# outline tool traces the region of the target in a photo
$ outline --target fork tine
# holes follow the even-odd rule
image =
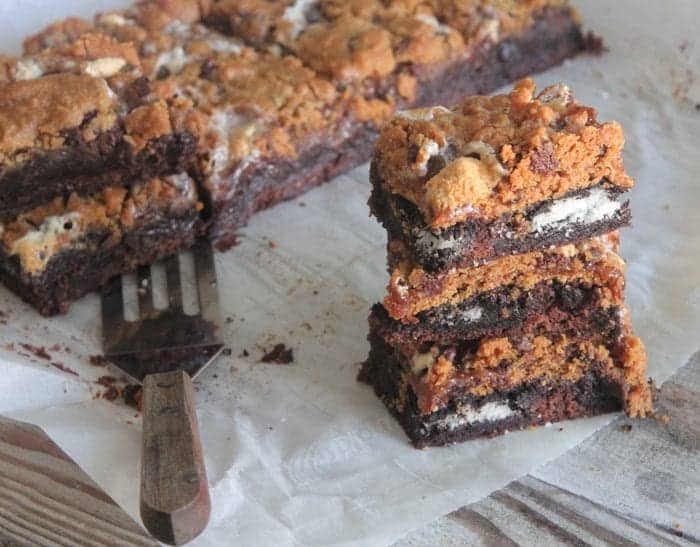
[[[125,322],[122,292],[122,280],[121,276],[116,276],[105,285],[102,289],[102,302],[101,311],[102,315],[103,337],[105,344],[112,333],[117,332],[121,324]]]
[[[138,268],[137,283],[137,288],[139,304],[139,313],[141,317],[143,317],[153,312],[154,308],[153,301],[153,283],[151,277],[151,270],[150,266],[142,266]]]
[[[210,243],[199,241],[193,248],[193,252],[197,281],[199,301],[200,314],[207,319],[214,320],[218,314],[218,294],[216,272],[212,247]]]
[[[164,263],[166,271],[168,300],[169,302],[169,308],[173,311],[178,311],[182,309],[182,290],[178,255],[176,254],[169,257]]]

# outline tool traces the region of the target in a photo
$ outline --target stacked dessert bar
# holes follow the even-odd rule
[[[536,95],[533,81],[523,79],[508,95],[468,97],[452,109],[437,107],[401,112],[382,130],[371,167],[371,210],[388,231],[389,289],[383,304],[376,304],[370,313],[370,354],[360,373],[360,379],[371,384],[416,446],[441,445],[545,423],[623,409],[631,416],[643,416],[651,411],[651,398],[646,379],[646,358],[642,342],[632,333],[629,315],[623,301],[625,265],[618,253],[618,228],[629,223],[630,213],[625,194],[634,184],[622,165],[623,133],[615,122],[598,123],[595,109],[579,104],[565,85],[550,86]]]
[[[24,57],[0,57],[0,278],[46,315],[66,310],[70,302],[114,276],[188,244],[204,233],[223,250],[235,241],[234,233],[254,212],[296,195],[368,159],[379,130],[397,109],[454,101],[462,94],[487,92],[507,82],[558,63],[586,48],[576,13],[565,0],[441,1],[437,2],[302,0],[140,0],[127,9],[97,15],[92,21],[73,19],[58,22],[26,40]]]

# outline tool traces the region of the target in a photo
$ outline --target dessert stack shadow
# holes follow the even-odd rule
[[[634,183],[624,170],[621,157],[624,140],[621,127],[615,122],[598,123],[595,109],[579,104],[568,87],[559,83],[536,94],[534,82],[527,78],[506,95],[468,97],[452,108],[437,107],[401,112],[382,130],[372,162],[370,210],[388,231],[389,294],[370,312],[370,353],[359,374],[359,380],[370,383],[416,447],[443,445],[563,420],[622,410],[632,417],[651,413],[651,396],[646,377],[646,356],[642,342],[633,334],[630,317],[624,303],[625,263],[619,255],[619,229],[630,222],[629,203],[625,196]]]

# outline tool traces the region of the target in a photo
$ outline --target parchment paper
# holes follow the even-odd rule
[[[367,308],[381,297],[386,283],[384,233],[367,212],[368,183],[366,165],[294,201],[258,215],[242,233],[241,244],[217,260],[230,356],[222,358],[198,380],[197,402],[214,509],[210,525],[195,545],[382,545],[460,506],[480,498],[571,448],[611,418],[603,416],[446,448],[416,451],[370,389],[354,381],[360,362],[366,357]],[[626,129],[626,166],[639,182],[633,193],[634,227],[623,232],[623,253],[629,262],[627,295],[638,333],[647,344],[650,360],[649,373],[662,382],[700,346],[700,230],[699,197],[700,87],[697,82],[700,52],[695,25],[700,19],[700,5],[695,1],[578,1],[587,27],[604,36],[611,52],[602,57],[581,57],[535,78],[541,86],[563,80],[571,85],[580,101],[599,107],[601,119],[618,119]],[[41,425],[105,490],[138,519],[138,476],[140,453],[140,423],[132,409],[92,398],[104,389],[93,381],[110,372],[87,364],[89,355],[100,353],[98,302],[93,295],[76,304],[67,317],[43,320],[6,290],[1,288],[0,346],[13,343],[15,349],[0,348],[0,413]],[[75,13],[90,14],[125,2],[14,0],[0,4],[0,52],[16,52],[20,37],[56,17]],[[293,348],[295,361],[290,366],[259,364],[260,356],[278,342]],[[78,374],[65,373],[20,346],[20,342],[46,347],[52,359]]]

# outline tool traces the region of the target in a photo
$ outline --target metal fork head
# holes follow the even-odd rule
[[[194,285],[198,312],[187,314],[183,304],[183,278],[178,255],[171,256],[164,261],[167,289],[167,307],[160,309],[154,305],[154,285],[150,266],[142,267],[137,272],[138,282],[137,286],[139,311],[137,320],[126,320],[122,277],[115,277],[102,291],[103,349],[106,357],[131,377],[140,381],[148,374],[178,370],[186,371],[193,377],[214,360],[222,351],[220,313],[213,252],[210,242],[199,240],[191,250],[194,264]]]

